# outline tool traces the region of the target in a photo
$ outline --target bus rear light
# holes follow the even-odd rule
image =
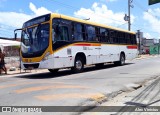
[[[127,46],[127,49],[137,49],[137,46]]]

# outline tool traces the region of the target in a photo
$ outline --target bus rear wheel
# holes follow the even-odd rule
[[[74,64],[74,68],[73,66],[72,71],[76,72],[74,73],[79,73],[83,71],[84,67],[84,62],[82,58],[80,57],[76,57]]]
[[[123,54],[120,55],[120,60],[113,63],[116,65],[121,66],[125,64],[125,55]]]
[[[49,69],[48,68],[49,72],[53,73],[57,73],[59,69]]]

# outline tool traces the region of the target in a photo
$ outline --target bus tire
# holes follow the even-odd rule
[[[78,73],[82,72],[84,68],[84,62],[82,58],[78,56],[78,57],[75,58],[74,67],[72,69],[73,72]]]
[[[120,56],[120,66],[125,65],[125,56],[126,55],[122,54]]]
[[[59,69],[49,69],[48,68],[49,72],[53,73],[57,73]]]
[[[116,64],[114,65],[121,66],[125,64],[125,56],[122,52],[120,55],[120,60],[113,63]]]

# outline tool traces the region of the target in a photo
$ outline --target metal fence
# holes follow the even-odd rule
[[[152,45],[154,46],[150,46],[150,53],[151,55],[160,54],[160,45]]]
[[[11,57],[5,57],[5,62],[6,66],[8,69],[12,67],[20,68],[20,60],[19,56],[13,56]]]

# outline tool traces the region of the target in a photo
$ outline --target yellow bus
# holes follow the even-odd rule
[[[138,54],[137,50],[136,33],[132,32],[97,23],[86,20],[83,20],[63,15],[59,14],[52,13],[34,18],[24,23],[22,29],[17,29],[14,31],[22,30],[21,39],[21,52],[20,50],[21,58],[21,68],[27,69],[28,68],[43,69],[47,69],[53,73],[57,71],[62,68],[71,68],[75,72],[82,72],[84,68],[84,65],[92,65],[101,66],[107,62],[112,62],[117,65],[124,65],[126,60],[134,59]]]

